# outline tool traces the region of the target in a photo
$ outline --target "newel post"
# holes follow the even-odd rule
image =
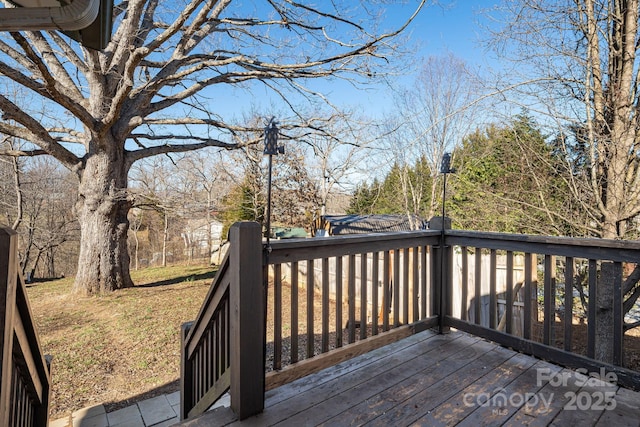
[[[231,284],[229,292],[230,304],[230,356],[231,376],[230,385],[231,407],[239,418],[243,419],[262,412],[264,408],[264,392],[265,366],[263,345],[264,341],[265,304],[264,300],[261,226],[254,222],[241,222],[233,225],[230,230],[230,252]]]

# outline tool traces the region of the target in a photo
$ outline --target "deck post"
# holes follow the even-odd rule
[[[193,379],[192,366],[187,359],[187,351],[186,338],[193,325],[193,322],[186,322],[181,325],[180,333],[181,343],[180,383],[180,420],[182,421],[187,419],[189,410],[193,407]]]
[[[445,245],[445,230],[451,229],[451,219],[447,217],[436,217],[429,219],[429,229],[438,230],[442,231],[439,244],[433,247],[434,251],[434,255],[432,258],[432,283],[434,287],[434,302],[436,309],[434,312],[438,314],[439,333],[448,333],[450,329],[448,325],[445,325],[446,319],[446,315],[451,315],[451,301],[452,269],[453,265],[452,254],[452,248]]]
[[[233,225],[230,230],[230,266],[231,270],[230,305],[230,350],[231,382],[230,386],[231,408],[241,420],[264,411],[264,397],[265,363],[264,359],[265,307],[263,283],[262,243],[261,228],[259,224],[254,222],[241,222]]]
[[[9,425],[10,403],[12,372],[13,332],[15,310],[16,286],[18,276],[16,255],[17,233],[8,227],[0,227],[0,425]]]

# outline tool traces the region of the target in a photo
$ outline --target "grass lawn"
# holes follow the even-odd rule
[[[53,356],[52,369],[52,387],[50,419],[54,420],[89,405],[103,403],[108,411],[128,405],[139,399],[178,389],[180,354],[179,330],[182,323],[194,319],[203,301],[215,272],[209,266],[175,266],[163,268],[151,268],[131,272],[136,287],[117,291],[109,295],[85,297],[70,294],[73,278],[37,283],[28,286],[28,294],[44,352]]]

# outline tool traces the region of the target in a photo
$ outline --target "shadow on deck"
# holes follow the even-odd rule
[[[179,425],[186,426],[305,426],[328,425],[332,426],[361,425],[375,426],[498,425],[579,425],[640,426],[640,393],[617,387],[614,373],[598,372],[605,382],[505,348],[481,338],[457,331],[442,335],[427,330],[266,392],[264,413],[240,421],[229,407],[218,408]]]

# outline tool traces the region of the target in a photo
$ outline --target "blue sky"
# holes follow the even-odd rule
[[[477,21],[481,19],[479,12],[484,9],[492,6],[496,1],[482,1],[460,0],[450,2],[446,5],[430,6],[423,10],[415,22],[411,25],[410,30],[415,38],[421,41],[423,47],[419,53],[423,56],[438,54],[448,51],[466,59],[474,61],[480,59],[479,51],[477,43],[479,37]]]
[[[442,1],[443,5],[432,5],[425,7],[407,30],[414,52],[412,56],[416,61],[430,56],[451,53],[475,66],[486,66],[487,62],[483,49],[479,46],[480,30],[478,22],[482,18],[479,12],[494,5],[496,0],[460,0],[456,1]],[[338,81],[317,81],[312,83],[313,87],[327,93],[330,100],[343,107],[352,107],[362,114],[371,117],[383,116],[391,107],[392,94],[388,87],[383,85],[372,85],[365,91],[359,91],[344,82]],[[389,28],[396,28],[403,23],[416,7],[418,1],[414,0],[403,6],[389,4],[385,18],[385,25]],[[257,107],[259,111],[270,108],[269,102],[276,107],[280,101],[276,98],[269,100],[269,95],[258,90],[254,94],[251,104]],[[409,86],[415,77],[411,68],[406,68],[406,74],[394,79],[395,84]],[[247,112],[249,106],[241,100],[237,111]]]
[[[417,48],[413,58],[417,60],[431,56],[440,56],[450,53],[466,61],[469,65],[479,67],[486,66],[488,62],[483,49],[480,45],[481,31],[479,23],[482,19],[480,12],[486,8],[490,8],[496,2],[492,0],[461,0],[447,2],[447,4],[426,7],[408,29],[411,40]],[[364,104],[368,110],[380,100],[383,104],[391,95],[387,88],[381,88],[376,92],[372,93],[370,99]],[[398,85],[410,86],[416,76],[410,68],[406,75],[398,79]],[[407,17],[407,12],[398,7],[399,11],[389,10],[390,21],[400,23],[398,17]],[[380,108],[373,108],[372,113],[376,114],[380,112]],[[415,2],[411,2],[412,7]]]

